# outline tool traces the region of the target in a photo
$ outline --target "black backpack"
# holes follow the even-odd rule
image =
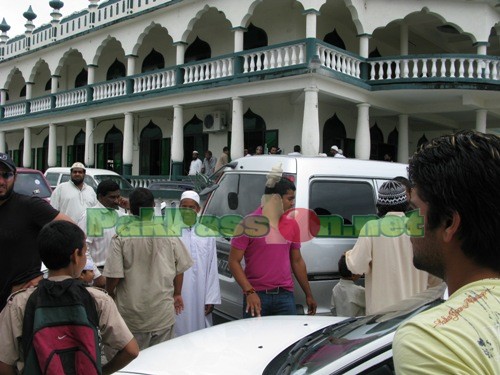
[[[101,374],[101,363],[100,340],[98,325],[98,315],[94,299],[80,280],[68,279],[58,282],[43,279],[39,284],[37,288],[28,299],[24,316],[21,346],[25,365],[24,374],[76,375],[83,374],[88,375]]]

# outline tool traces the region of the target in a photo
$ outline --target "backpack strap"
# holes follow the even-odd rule
[[[29,350],[33,337],[34,332],[33,332],[35,313],[36,308],[38,299],[39,292],[38,285],[30,296],[27,301],[23,319],[23,326],[22,331],[21,342],[19,346],[20,352],[20,358],[27,359],[25,358]]]

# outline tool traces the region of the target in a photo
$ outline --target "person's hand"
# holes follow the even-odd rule
[[[212,304],[208,304],[206,305],[205,306],[205,315],[209,315],[214,309],[214,305]]]
[[[118,203],[119,207],[124,208],[122,209],[129,210],[130,208],[130,203],[128,199],[120,196],[118,199]]]
[[[311,296],[307,297],[306,298],[306,302],[308,306],[308,310],[307,314],[310,315],[314,315],[316,314],[317,304],[313,297]]]
[[[262,316],[261,315],[261,302],[259,297],[257,293],[253,293],[246,296],[246,313],[250,314],[253,317],[257,316],[258,317]]]
[[[174,306],[176,314],[177,315],[178,315],[183,311],[184,307],[182,296],[180,294],[178,295],[174,295]]]

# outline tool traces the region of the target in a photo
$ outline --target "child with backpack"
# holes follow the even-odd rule
[[[53,221],[43,227],[39,234],[37,241],[41,259],[48,268],[48,278],[41,281],[37,287],[18,291],[10,296],[7,305],[0,315],[0,375],[21,373],[30,374],[110,374],[124,367],[138,355],[138,345],[119,313],[113,300],[103,291],[96,288],[86,287],[79,278],[87,260],[86,254],[87,248],[83,231],[75,224],[64,221]],[[101,343],[119,352],[102,367],[100,348]]]

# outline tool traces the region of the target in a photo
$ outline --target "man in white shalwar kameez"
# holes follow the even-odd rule
[[[200,210],[200,199],[198,194],[193,191],[186,191],[181,195],[180,208],[187,208],[193,210],[193,216],[185,213],[182,214],[184,222],[191,226],[182,230],[182,241],[189,251],[194,262],[193,266],[184,273],[184,277],[182,291],[182,296],[184,303],[184,310],[176,317],[175,330],[175,335],[179,336],[208,327],[212,325],[212,312],[215,304],[221,304],[220,289],[218,275],[215,237],[202,237],[197,235],[194,224],[196,223],[196,215]]]

